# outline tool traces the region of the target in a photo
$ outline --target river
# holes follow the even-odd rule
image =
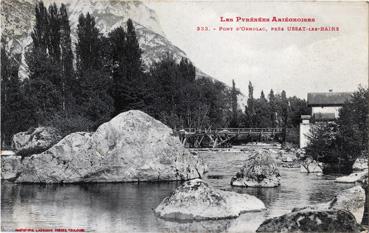
[[[353,187],[349,184],[340,184],[334,182],[335,177],[301,173],[295,168],[280,168],[281,178],[281,186],[277,188],[233,188],[229,185],[231,177],[238,171],[248,154],[244,152],[202,152],[198,154],[206,160],[209,167],[209,172],[205,180],[217,188],[255,195],[265,203],[267,210],[260,212],[246,213],[235,219],[186,223],[182,223],[167,221],[157,218],[152,211],[160,202],[163,198],[170,194],[180,183],[176,182],[154,183],[116,183],[48,185],[16,184],[2,183],[1,192],[1,221],[2,231],[13,231],[18,228],[45,229],[83,229],[89,232],[236,232],[254,232],[261,223],[267,218],[284,214],[288,212],[293,208],[330,200],[335,194],[344,189]]]

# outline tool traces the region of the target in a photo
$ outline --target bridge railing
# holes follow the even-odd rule
[[[241,134],[239,133],[280,133],[282,132],[282,128],[225,128],[207,129],[187,128],[183,128],[185,129],[177,130],[178,133],[223,133],[225,134],[230,133],[234,134],[233,133]]]

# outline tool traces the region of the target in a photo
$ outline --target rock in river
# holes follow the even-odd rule
[[[246,194],[239,194],[234,192],[218,190],[208,185],[207,183],[200,179],[194,179],[196,180],[187,181],[179,187],[169,196],[164,199],[154,211],[160,217],[165,219],[181,221],[218,219],[233,218],[238,217],[241,213],[249,211],[259,211],[265,209],[264,203],[256,197]]]
[[[1,179],[8,180],[12,180],[16,179],[18,175],[22,169],[21,156],[11,155],[9,156],[2,156],[1,159]]]
[[[18,155],[24,156],[28,156],[36,153],[40,153],[48,149],[59,141],[61,138],[60,132],[56,129],[52,127],[38,127],[36,128],[32,128],[25,132],[20,132],[14,135],[12,141],[13,146],[16,151]]]
[[[280,176],[275,160],[266,154],[256,153],[247,159],[244,166],[241,169],[231,180],[231,185],[235,186],[250,187],[276,187],[280,185]]]
[[[323,164],[318,162],[317,162],[311,158],[306,158],[305,160],[301,162],[300,172],[305,173],[321,173],[324,171],[322,170]]]
[[[296,208],[291,211],[294,212],[305,210],[318,210],[322,211],[327,210],[338,210],[342,209],[351,212],[355,217],[355,218],[359,224],[363,218],[365,203],[365,192],[363,188],[359,185],[358,185],[348,189],[344,190],[337,195],[329,202],[322,203],[301,208]]]
[[[360,232],[354,217],[350,212],[343,210],[331,210],[327,211],[302,211],[289,213],[281,216],[265,220],[259,227],[256,232],[345,232],[356,233]]]
[[[186,180],[201,177],[207,168],[202,161],[183,147],[178,137],[173,136],[170,128],[141,111],[131,110],[120,114],[108,122],[103,124],[93,133],[71,133],[45,152],[27,157],[22,160],[23,168],[16,182],[49,183],[98,182],[122,182]]]
[[[368,168],[368,158],[366,157],[361,157],[356,159],[354,164],[353,165],[353,170],[357,171],[361,171],[369,169]]]
[[[355,172],[347,176],[344,176],[336,178],[335,182],[340,183],[354,183],[363,179],[366,177],[368,177],[368,170],[364,170],[366,171],[359,172]]]

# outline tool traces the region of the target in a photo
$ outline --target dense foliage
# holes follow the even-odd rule
[[[149,75],[145,81],[147,94],[144,99],[145,105],[144,110],[153,116],[167,124],[173,128],[214,128],[228,126],[232,114],[229,100],[230,91],[223,83],[205,78],[196,79],[196,71],[194,66],[186,59],[182,59],[179,64],[169,56],[151,68]]]
[[[352,166],[355,160],[362,154],[367,155],[368,147],[368,94],[368,89],[360,87],[352,96],[351,100],[345,103],[345,104],[340,110],[337,122],[328,122],[317,124],[312,128],[309,137],[309,143],[306,149],[307,153],[313,157],[317,161],[325,163],[325,167],[324,172],[328,173],[332,172],[349,173],[352,171]]]
[[[279,94],[275,94],[273,90],[270,90],[267,99],[263,91],[261,93],[259,98],[255,99],[253,96],[253,90],[254,88],[251,82],[249,82],[249,93],[247,105],[245,109],[245,113],[242,120],[238,124],[243,127],[266,128],[282,128],[283,131],[281,140],[284,142],[290,142],[295,144],[299,144],[299,125],[301,121],[300,119],[301,115],[309,115],[311,110],[307,106],[306,101],[295,96],[291,97],[287,97],[286,93],[284,90]]]
[[[251,81],[249,88],[248,106],[244,113],[239,107],[238,101],[239,92],[233,80],[232,87],[227,87],[224,83],[204,77],[196,78],[196,68],[186,59],[176,60],[169,54],[147,71],[143,70],[142,55],[132,20],[128,20],[125,26],[116,28],[106,36],[102,35],[96,25],[95,18],[88,13],[80,15],[77,27],[77,42],[75,46],[75,57],[72,51],[72,45],[70,24],[65,4],[59,7],[53,3],[47,8],[41,0],[35,7],[35,22],[32,34],[33,44],[25,56],[29,69],[29,78],[22,81],[18,79],[18,63],[8,55],[2,46],[1,55],[2,61],[1,72],[2,143],[9,145],[12,135],[17,132],[27,130],[28,127],[41,125],[54,126],[66,134],[77,131],[93,131],[97,126],[124,111],[135,109],[144,111],[173,128],[266,127],[283,127],[286,136],[286,129],[298,126],[300,114],[307,111],[306,102],[295,97],[287,98],[286,93],[275,94],[272,89],[267,99],[262,91],[260,99],[254,99]]]
[[[1,139],[4,145],[9,145],[12,135],[18,132],[26,130],[30,127],[35,124],[34,120],[32,108],[29,101],[24,97],[24,91],[21,86],[21,82],[18,77],[18,66],[16,61],[10,58],[2,46],[1,51]]]

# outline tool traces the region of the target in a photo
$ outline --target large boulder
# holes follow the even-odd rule
[[[364,170],[366,171],[359,172],[355,172],[347,176],[345,176],[339,177],[335,179],[335,182],[340,183],[354,183],[364,179],[366,178],[364,177],[368,177],[368,170]]]
[[[93,133],[73,133],[67,136],[47,151],[24,158],[22,171],[16,182],[49,183],[98,182],[127,182],[186,180],[201,177],[207,168],[202,161],[183,147],[178,138],[173,135],[170,128],[141,111],[131,110],[120,114],[108,122],[103,124]]]
[[[6,180],[13,180],[17,178],[20,173],[22,169],[22,167],[21,156],[11,155],[9,156],[1,156],[1,179]]]
[[[275,160],[266,154],[256,153],[247,159],[244,165],[238,173],[231,180],[231,186],[252,187],[276,187],[280,185],[280,175]]]
[[[15,149],[17,154],[23,156],[28,156],[33,154],[40,153],[48,149],[59,141],[61,138],[60,132],[56,129],[52,127],[38,127],[36,128],[32,128],[25,132],[20,132],[14,135],[12,139],[13,148]]]
[[[296,208],[291,211],[295,212],[303,210],[318,210],[322,211],[327,210],[346,210],[350,212],[354,215],[357,222],[360,223],[363,217],[365,204],[365,197],[366,197],[364,189],[359,185],[353,187],[349,189],[344,190],[341,192],[329,202],[322,203],[301,208]]]
[[[305,173],[322,173],[323,171],[323,164],[316,161],[310,158],[306,158],[305,160],[301,162],[300,172]]]
[[[362,220],[364,212],[366,193],[365,195],[365,190],[359,185],[352,188],[348,189],[347,189],[338,194],[335,199],[331,202],[331,209],[342,209],[350,211],[355,217],[359,224]]]
[[[360,171],[367,170],[368,168],[368,158],[366,157],[361,157],[356,159],[353,165],[353,170],[356,171]]]
[[[366,174],[366,175],[362,177],[363,178],[357,181],[359,182],[357,182],[365,191],[365,197],[364,212],[363,217],[361,223],[362,224],[368,226],[369,219],[368,208],[368,174]]]
[[[368,189],[368,172],[365,173],[365,174],[361,176],[359,180],[357,180],[357,183],[362,186],[363,189],[366,190]]]
[[[256,197],[246,194],[239,194],[234,192],[218,190],[208,185],[207,183],[200,179],[197,179],[188,181],[179,187],[169,196],[164,199],[154,211],[160,217],[165,219],[181,221],[186,220],[198,220],[221,219],[238,217],[241,213],[249,211],[258,211],[266,209],[264,203]]]
[[[354,216],[350,212],[343,210],[331,210],[327,211],[302,211],[289,213],[281,216],[265,220],[259,227],[256,232],[345,232],[356,233],[360,232]]]

